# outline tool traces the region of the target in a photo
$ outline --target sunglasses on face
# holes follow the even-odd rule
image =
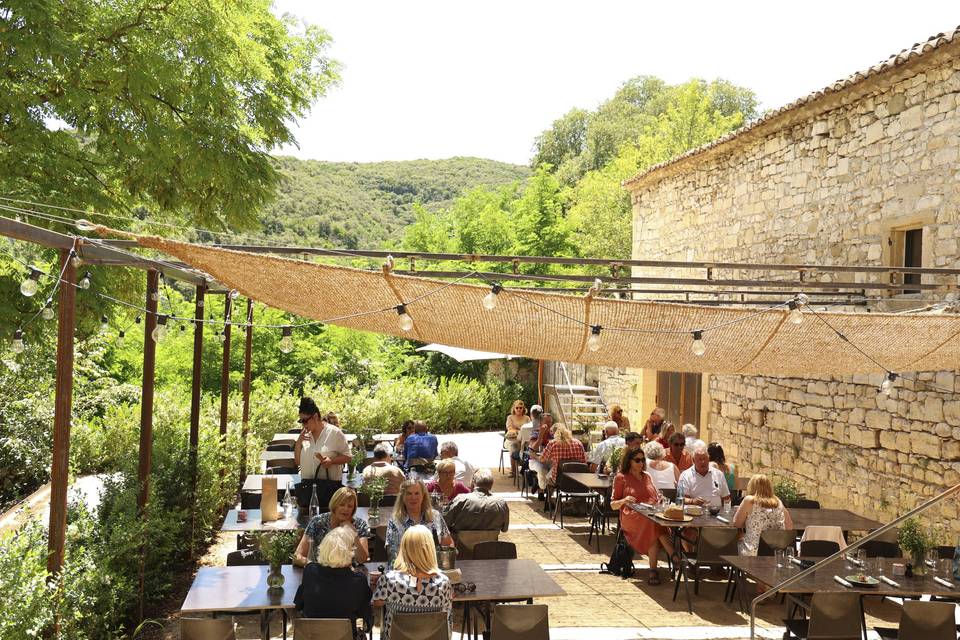
[[[633,462],[642,463],[646,462],[644,457],[636,457],[632,459]]]
[[[297,422],[301,424],[303,424],[307,423],[310,419],[309,417],[307,418],[298,418]]]

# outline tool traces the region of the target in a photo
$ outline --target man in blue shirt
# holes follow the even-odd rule
[[[404,444],[405,460],[406,466],[409,468],[411,460],[415,458],[422,458],[431,462],[438,456],[438,441],[435,435],[428,433],[428,429],[425,422],[418,420],[414,422],[414,433],[408,436]]]

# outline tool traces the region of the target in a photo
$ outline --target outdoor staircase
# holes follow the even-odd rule
[[[608,412],[599,388],[590,386],[567,384],[558,384],[553,387],[560,410],[561,415],[554,415],[555,422],[565,422],[568,427],[575,431],[584,430],[589,432],[596,424],[601,424],[607,420]]]

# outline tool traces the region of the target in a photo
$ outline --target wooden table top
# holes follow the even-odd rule
[[[262,482],[263,478],[276,478],[277,482],[278,494],[282,495],[287,486],[288,482],[299,483],[301,478],[297,472],[292,474],[250,474],[246,477],[243,485],[241,489],[242,492],[260,492],[262,489]]]
[[[276,594],[267,593],[266,578],[269,570],[267,566],[200,567],[181,608],[182,613],[195,613],[222,611],[243,611],[271,609],[294,609],[293,599],[302,580],[302,569],[291,565],[283,565],[282,570],[285,580],[283,591]],[[509,560],[465,560],[458,563],[463,575],[463,581],[477,584],[476,592],[454,593],[454,601],[486,601],[561,596],[566,593],[535,561],[527,559]],[[368,570],[376,570],[379,563],[367,563]]]
[[[250,532],[263,531],[293,531],[305,528],[307,521],[305,517],[302,521],[296,508],[292,517],[264,523],[261,519],[261,509],[246,509],[248,519],[244,522],[237,522],[237,515],[238,509],[229,509],[220,531],[246,531]],[[368,522],[372,528],[381,524],[385,525],[387,517],[393,510],[381,508],[379,520],[370,522],[368,507],[357,507],[356,516]]]
[[[881,523],[875,521],[842,509],[789,509],[795,530],[801,531],[810,526],[838,526],[844,531],[869,531],[881,526]],[[685,522],[666,520],[655,516],[651,511],[641,509],[637,511],[659,525],[672,528],[681,527],[701,528],[718,527],[730,527],[736,512],[735,508],[728,514],[719,514],[728,519],[731,523],[725,523],[706,512],[700,516],[694,516],[691,521]]]
[[[565,476],[579,483],[589,489],[596,491],[603,491],[607,490],[612,486],[613,478],[609,476],[598,477],[595,473],[586,473],[581,472],[577,473],[564,473]]]
[[[841,559],[835,560],[782,591],[789,593],[805,593],[854,591],[866,595],[901,596],[923,595],[960,596],[960,585],[951,589],[933,580],[934,572],[929,567],[927,575],[919,577],[892,576],[892,567],[894,563],[905,563],[905,559],[879,558],[883,565],[883,574],[899,584],[898,588],[881,581],[877,586],[861,586],[855,584],[851,587],[845,587],[834,579],[835,574],[841,577],[863,573],[869,576],[878,577],[875,571],[869,570],[871,559],[866,570],[854,566]],[[802,568],[793,564],[780,568],[776,568],[776,559],[772,556],[722,556],[723,559],[753,578],[768,585],[774,585],[799,573]]]

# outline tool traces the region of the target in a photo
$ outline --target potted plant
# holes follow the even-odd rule
[[[898,544],[903,551],[909,553],[913,564],[913,571],[915,575],[924,575],[926,571],[925,561],[927,552],[935,546],[934,536],[931,532],[925,531],[917,519],[912,517],[905,520],[898,531]]]
[[[387,483],[387,479],[382,476],[373,476],[365,479],[359,490],[361,492],[368,496],[370,500],[369,513],[370,520],[376,520],[379,516],[379,503],[383,496]]]
[[[620,464],[626,447],[616,447],[611,452],[607,461],[607,467],[610,474],[614,475],[619,472]]]
[[[364,446],[358,437],[352,448],[351,455],[351,459],[349,465],[349,473],[348,482],[352,482],[354,474],[357,472],[366,460],[366,451]]]
[[[290,560],[298,542],[297,532],[287,531],[276,531],[255,534],[257,545],[262,556],[268,562],[270,569],[267,579],[269,591],[282,591],[285,578],[282,573],[282,564]]]
[[[788,478],[780,476],[775,476],[772,485],[774,493],[780,499],[784,506],[789,507],[794,504],[803,497],[796,483],[792,480]]]

